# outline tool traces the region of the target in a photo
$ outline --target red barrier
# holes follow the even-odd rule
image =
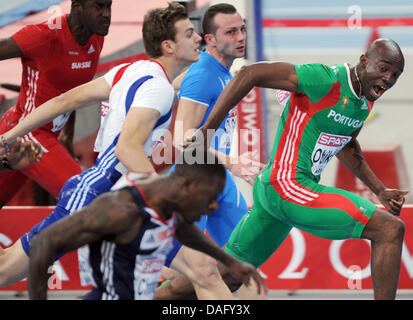
[[[368,241],[362,240],[355,240],[333,241],[322,239],[296,229],[293,229],[289,236],[274,254],[260,269],[266,278],[267,283],[270,289],[357,289],[372,289],[372,284],[369,265],[370,261],[370,247]],[[50,213],[53,208],[34,207],[5,207],[0,213],[0,242],[2,246],[9,246],[34,225]],[[399,289],[413,289],[413,206],[407,206],[402,210],[401,219],[406,223],[406,231],[403,248],[402,264],[399,285]],[[79,280],[77,256],[76,252],[71,252],[58,261],[61,268],[55,275],[55,279],[52,283],[52,289],[75,290],[88,289],[81,286]],[[27,290],[26,280],[17,284],[0,289],[1,290]]]
[[[54,207],[4,207],[0,212],[0,243],[3,248],[8,247],[39,222],[53,211]],[[54,266],[54,277],[50,281],[49,287],[53,290],[77,290],[88,289],[91,287],[81,287],[78,268],[77,252],[70,252],[59,260]],[[23,280],[17,284],[2,288],[0,290],[27,290],[27,281]]]
[[[302,289],[372,289],[372,284],[370,268],[370,246],[368,240],[353,239],[341,241],[332,241],[316,237],[294,228],[291,233],[280,247],[273,255],[260,269],[266,277],[267,283],[270,289],[287,289],[291,290]],[[399,284],[399,289],[413,289],[413,206],[406,206],[403,210],[400,218],[406,224],[406,232],[403,246],[402,263]]]

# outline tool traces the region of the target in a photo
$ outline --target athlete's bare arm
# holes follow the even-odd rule
[[[63,94],[52,99],[46,102],[37,108],[26,117],[17,125],[3,135],[9,146],[13,145],[17,137],[20,137],[38,128],[52,120],[58,116],[67,112],[75,110],[82,107],[89,106],[108,99],[110,94],[111,88],[103,77],[101,77],[72,89]],[[1,140],[0,143],[0,155],[4,150],[4,146]]]
[[[33,240],[30,249],[30,259],[28,281],[29,295],[30,299],[47,299],[47,294],[48,268],[54,261],[57,255],[74,250],[84,245],[104,238],[108,240],[120,243],[128,243],[136,236],[136,232],[130,232],[131,229],[136,230],[140,228],[141,221],[138,207],[135,203],[129,191],[125,190],[120,190],[119,192],[107,193],[97,198],[88,206],[72,215],[61,220],[52,225],[36,236]]]
[[[253,278],[257,285],[257,293],[259,294],[262,292],[267,295],[267,287],[264,279],[262,278],[254,267],[248,264],[238,260],[233,257],[220,248],[217,244],[205,235],[195,224],[188,224],[183,221],[179,221],[176,229],[175,238],[184,245],[191,248],[202,252],[222,262],[230,271],[233,275],[239,279],[247,286],[251,277]]]
[[[194,131],[201,123],[205,115],[206,109],[207,111],[207,106],[198,103],[184,98],[181,98],[179,101],[177,112],[175,120],[174,133],[174,138],[173,140],[175,147],[179,148],[187,144],[186,139],[192,135]]]
[[[132,107],[129,111],[126,117],[117,145],[115,152],[116,156],[129,171],[136,172],[155,172],[155,170],[144,151],[144,144],[153,130],[160,116],[159,110],[139,107]]]
[[[202,128],[203,132],[207,129],[217,129],[229,111],[240,102],[242,98],[248,94],[254,87],[280,89],[292,92],[298,91],[298,78],[293,64],[282,62],[259,62],[242,68],[232,80],[228,84],[222,92],[206,122]]]
[[[358,141],[357,142],[357,137],[361,129],[360,127],[352,136],[352,140],[337,154],[337,158],[356,176],[372,190],[377,196],[381,202],[389,211],[391,213],[395,215],[399,215],[405,200],[404,197],[408,192],[408,191],[393,189],[388,189],[381,181],[371,169],[366,161],[365,161],[362,150]]]
[[[11,58],[20,57],[24,56],[23,55],[20,48],[16,42],[13,38],[9,37],[10,38],[1,39],[0,42],[0,60],[5,60]]]

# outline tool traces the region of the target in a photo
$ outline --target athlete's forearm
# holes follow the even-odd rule
[[[30,258],[29,267],[28,282],[29,298],[33,300],[43,300],[47,299],[47,284],[49,275],[48,272],[48,268],[52,265],[54,260],[57,255],[56,249],[52,241],[42,234],[40,234],[33,239],[30,249]]]
[[[65,93],[46,102],[37,108],[26,117],[16,126],[5,134],[4,136],[9,144],[13,144],[16,138],[20,137],[49,122],[58,116],[67,112],[102,101],[108,98],[110,93],[110,88],[105,79],[102,77],[72,89]]]
[[[216,130],[225,118],[229,111],[241,101],[241,99],[249,93],[257,83],[256,78],[252,74],[253,68],[252,66],[248,66],[242,68],[237,74],[226,86],[220,95],[215,105],[208,118],[202,128],[208,129],[212,129]]]
[[[203,126],[203,130],[210,129],[217,129],[230,110],[240,102],[242,98],[248,94],[254,87],[280,89],[292,92],[298,91],[298,80],[294,65],[289,63],[281,62],[258,62],[242,68],[232,80],[228,84],[224,89],[216,103],[206,122]]]
[[[152,164],[144,151],[143,146],[139,146],[137,147],[133,145],[123,144],[118,144],[118,145],[115,151],[116,156],[129,171],[140,173],[151,173],[156,172]]]
[[[182,223],[176,228],[175,238],[184,245],[191,248],[202,252],[220,261],[225,265],[228,266],[235,262],[235,258],[228,254],[213,241],[208,237],[194,224],[190,224]]]
[[[3,135],[7,142],[12,145],[18,137],[21,137],[30,132],[38,128],[52,120],[59,115],[65,113],[68,105],[66,100],[61,96],[55,98],[50,100],[39,107],[27,116],[17,125]]]
[[[343,148],[337,155],[337,158],[355,175],[365,184],[377,195],[386,188],[381,181],[371,169],[368,164],[364,158],[361,148],[357,140],[353,139],[350,143]]]

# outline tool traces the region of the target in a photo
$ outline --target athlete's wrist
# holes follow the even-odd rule
[[[388,190],[388,187],[387,189],[384,185],[382,187],[375,189],[378,190],[374,193],[379,197],[381,197],[386,190]]]

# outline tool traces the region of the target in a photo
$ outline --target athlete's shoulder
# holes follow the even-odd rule
[[[348,67],[346,64],[335,64],[328,67],[333,71],[334,75],[334,76],[337,80],[338,81],[346,81],[349,72]]]
[[[333,79],[337,78],[336,76],[333,68],[327,65],[320,63],[313,63],[309,64],[305,64],[295,65],[295,67],[298,77],[302,77],[318,75],[319,76]],[[313,78],[314,81],[317,81],[317,78]]]
[[[309,64],[295,65],[295,69],[297,74],[298,82],[298,92],[306,94],[312,102],[319,101],[323,96],[329,92],[333,84],[338,82],[338,78],[337,75],[332,68],[324,64],[318,63]]]
[[[20,45],[25,42],[32,41],[37,42],[35,43],[49,42],[54,39],[57,38],[57,34],[56,30],[51,28],[45,21],[44,23],[28,25],[22,28],[18,31],[12,35],[12,38]]]
[[[195,87],[202,88],[202,90],[210,91],[220,87],[220,74],[213,64],[205,63],[205,59],[199,61],[192,64],[188,70],[182,82],[181,86],[181,90],[183,89]]]

